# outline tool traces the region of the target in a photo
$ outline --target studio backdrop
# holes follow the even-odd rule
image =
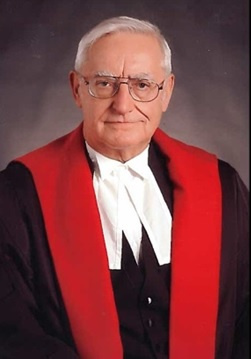
[[[249,17],[248,0],[129,0],[125,1],[111,0],[60,0],[56,1],[50,0],[0,0],[0,169],[4,168],[10,160],[42,145],[74,129],[82,119],[80,111],[75,107],[68,81],[68,73],[73,67],[78,43],[83,34],[103,19],[114,16],[125,15],[148,20],[158,25],[167,39],[172,50],[173,71],[176,78],[176,85],[170,105],[162,120],[161,128],[171,136],[214,153],[237,169],[245,183],[248,184],[249,126],[249,52],[248,25]]]

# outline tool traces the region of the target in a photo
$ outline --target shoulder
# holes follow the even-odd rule
[[[217,158],[214,154],[207,151],[201,148],[184,142],[170,136],[160,129],[158,128],[155,133],[153,137],[153,142],[155,142],[159,148],[162,153],[168,158],[172,158],[179,162],[179,158],[185,165],[187,160],[191,166],[192,163],[196,166],[203,165],[207,163],[212,163],[216,164]]]
[[[28,167],[40,168],[44,166],[43,170],[48,170],[53,169],[53,166],[57,165],[61,161],[65,161],[69,152],[71,153],[75,151],[83,148],[83,137],[82,128],[83,124],[81,123],[79,126],[70,132],[48,143],[43,146],[36,149],[16,159],[18,161],[24,164]]]
[[[228,163],[224,161],[219,159],[218,162],[219,174],[222,186],[223,191],[223,195],[225,192],[225,197],[230,198],[232,197],[234,201],[242,201],[244,206],[248,206],[248,203],[249,193],[248,189],[241,178],[239,174],[234,167],[233,167]]]
[[[219,159],[218,160],[218,164],[220,176],[223,178],[228,178],[230,180],[234,181],[238,175],[238,174],[234,167],[233,167],[227,162],[223,160]]]
[[[0,221],[1,241],[12,245],[19,248],[22,252],[27,246],[28,233],[34,222],[38,222],[36,218],[40,218],[40,208],[38,199],[32,176],[28,169],[23,164],[15,162],[11,162],[6,169],[0,172]]]
[[[0,197],[2,205],[6,200],[9,202],[10,200],[17,201],[21,200],[21,197],[25,198],[28,194],[34,194],[35,189],[31,173],[27,167],[21,163],[13,161],[5,169],[0,172]],[[2,211],[4,208],[1,206]]]

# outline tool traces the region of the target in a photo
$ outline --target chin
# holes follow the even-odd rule
[[[112,141],[112,143],[110,143],[110,148],[115,149],[113,150],[125,151],[133,149],[144,149],[147,145],[150,142],[145,140],[143,141],[138,141],[130,139],[122,139],[124,140],[116,141]]]
[[[111,144],[114,148],[121,148],[121,149],[133,146],[135,146],[139,145],[142,141],[140,141],[136,139],[132,138],[134,136],[121,136],[121,138],[116,138],[112,139]]]

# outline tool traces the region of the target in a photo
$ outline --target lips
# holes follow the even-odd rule
[[[105,123],[112,124],[132,124],[141,122],[145,122],[144,121],[142,118],[138,119],[130,120],[122,118],[123,119],[112,119],[114,120],[108,119],[110,120],[105,121]]]

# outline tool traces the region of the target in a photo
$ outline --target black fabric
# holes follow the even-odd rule
[[[223,208],[223,215],[221,259],[220,282],[220,293],[217,329],[216,354],[216,359],[244,359],[249,358],[249,279],[249,196],[246,188],[237,173],[227,164],[221,161],[219,167],[219,171],[222,184]]]
[[[170,264],[159,266],[151,244],[146,232],[143,227],[142,244],[142,255],[139,267],[135,260],[133,253],[127,240],[123,234],[123,242],[121,270],[111,270],[111,275],[117,309],[119,318],[121,337],[124,349],[124,359],[168,359],[168,317],[170,293]]]
[[[155,356],[158,359],[164,359],[168,358],[169,311],[170,303],[170,270],[171,272],[170,264],[159,265],[153,249],[145,230],[143,228],[142,247],[142,261],[143,271],[145,278],[143,287],[140,294],[140,301],[142,304],[140,312],[141,312],[142,319],[147,337],[150,343]]]
[[[47,358],[76,359],[77,355],[55,273],[49,250],[40,207],[33,181],[30,173],[22,164],[13,163],[0,173],[0,359],[43,359]],[[220,161],[219,166],[223,190],[223,225],[222,242],[219,313],[217,329],[217,336],[216,359],[249,359],[249,341],[247,308],[249,285],[249,255],[248,216],[247,191],[237,173],[228,165]],[[156,149],[157,156],[160,168],[164,165],[160,152]],[[158,175],[168,180],[159,169],[153,170],[157,180]]]

